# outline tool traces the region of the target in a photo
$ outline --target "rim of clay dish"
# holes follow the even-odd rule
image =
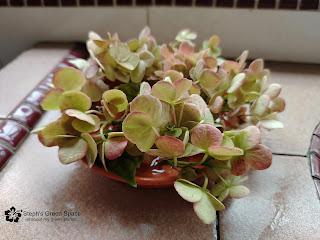
[[[175,181],[178,177],[180,173],[179,170],[169,165],[162,165],[154,167],[143,164],[136,170],[136,180],[138,188],[168,188],[172,187]],[[94,165],[91,169],[96,173],[100,175],[116,181],[126,183],[126,181],[119,176],[115,174],[110,172],[106,172],[104,168]],[[84,159],[81,161],[89,168],[86,160]]]

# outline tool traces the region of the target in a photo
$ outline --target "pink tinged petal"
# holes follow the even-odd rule
[[[173,70],[170,70],[166,71],[163,77],[163,78],[170,77],[171,81],[174,82],[183,78],[183,73]]]
[[[272,102],[271,100],[270,107],[271,111],[276,112],[283,112],[285,108],[286,104],[284,99],[280,97],[277,98],[275,98]]]
[[[155,156],[167,158],[172,157],[172,155],[162,151],[158,149],[150,149],[145,153],[151,156]]]
[[[201,86],[208,90],[214,90],[220,85],[221,81],[221,79],[219,75],[214,71],[210,69],[204,69],[201,74],[199,79],[200,83]]]
[[[263,59],[257,59],[252,62],[251,63],[249,66],[249,68],[252,72],[257,73],[258,73],[262,72],[264,67],[264,63]]]
[[[217,62],[216,58],[212,57],[211,57],[207,56],[209,57],[204,57],[203,59],[205,63],[205,66],[211,69],[213,69],[217,66]]]
[[[202,117],[203,117],[205,113],[208,109],[208,107],[206,103],[203,98],[199,95],[195,94],[193,94],[188,98],[187,98],[185,102],[187,103],[191,103],[195,105],[196,105],[196,106],[201,113]]]
[[[126,147],[128,142],[125,137],[115,137],[108,139],[105,143],[105,154],[106,158],[110,160],[114,160],[121,156],[124,151]]]
[[[239,63],[234,61],[230,61],[226,60],[222,65],[222,70],[223,70],[228,73],[229,72],[233,71],[234,72],[238,73],[240,69],[240,65]]]
[[[244,158],[242,157],[232,160],[231,167],[231,173],[236,176],[244,175],[249,169],[249,167]]]
[[[188,92],[192,85],[192,81],[185,78],[182,79],[178,80],[177,80],[172,84],[174,85],[176,92],[176,99],[180,99],[181,97],[186,96]]]
[[[187,42],[182,42],[179,47],[179,52],[180,52],[186,55],[190,55],[190,54],[194,53],[195,48],[194,47],[191,43]]]
[[[271,150],[267,147],[261,144],[260,144],[255,147],[251,149],[246,152],[244,157],[246,162],[254,169],[257,170],[262,170],[266,169],[271,166],[272,162],[272,154]]]
[[[158,149],[163,152],[175,157],[182,155],[184,152],[184,145],[183,141],[172,136],[160,136],[156,141],[155,143]]]
[[[254,147],[260,143],[261,139],[261,134],[259,128],[255,126],[249,126],[242,130],[239,136],[239,144],[241,148],[245,150],[250,149]]]
[[[216,113],[215,114],[220,112],[222,109],[224,103],[224,99],[220,96],[217,96],[214,101],[211,107],[210,106],[210,111],[211,109],[212,113]]]
[[[270,97],[266,95],[261,95],[257,100],[253,107],[253,113],[259,116],[263,115],[268,109],[268,108],[270,101]]]
[[[273,99],[279,96],[279,95],[281,91],[281,85],[276,83],[272,83],[274,84],[270,84],[264,93],[264,94],[269,96],[272,100]]]
[[[160,52],[161,56],[165,58],[166,59],[173,57],[173,53],[171,49],[168,49],[170,48],[166,45],[164,45],[160,47]]]
[[[243,51],[241,55],[239,57],[239,63],[241,67],[242,68],[243,68],[247,59],[249,52],[250,51],[246,50],[244,51]]]
[[[208,124],[200,124],[191,130],[191,143],[196,146],[202,149],[206,150],[211,146],[220,146],[222,142],[223,137],[222,134],[219,129],[212,125]]]

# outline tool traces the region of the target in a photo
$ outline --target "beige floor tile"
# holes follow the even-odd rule
[[[266,132],[263,141],[266,145],[270,146],[273,152],[277,153],[306,155],[309,147],[313,130],[320,121],[320,109],[319,105],[320,101],[320,70],[319,65],[293,64],[276,63],[265,64],[272,71],[271,78],[272,82],[279,82],[283,87],[282,95],[286,100],[287,104],[285,112],[279,114],[280,120],[284,123],[285,127],[282,129]]]
[[[274,240],[284,239],[314,240],[319,239],[320,233],[320,203],[312,180],[310,174],[308,159],[300,157],[274,156],[273,164],[269,170],[252,172],[249,177],[249,181],[245,184],[250,188],[251,192],[246,198],[230,201],[228,203],[227,209],[222,213],[220,213],[220,229],[221,239],[226,240],[236,239],[239,240]]]

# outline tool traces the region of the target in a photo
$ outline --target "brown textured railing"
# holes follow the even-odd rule
[[[178,6],[201,7],[212,7],[237,8],[260,9],[279,9],[302,10],[311,10],[316,11],[320,9],[319,0],[0,0],[0,7],[40,7],[38,6],[47,7],[68,7],[75,6],[73,7],[100,6],[130,6],[134,7],[145,6]]]

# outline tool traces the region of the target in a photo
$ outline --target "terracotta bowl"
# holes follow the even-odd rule
[[[169,188],[173,186],[174,182],[178,177],[180,172],[176,169],[169,165],[162,165],[153,167],[145,164],[143,164],[136,170],[136,181],[139,188]],[[106,172],[104,168],[94,165],[91,169],[96,173],[103,176],[113,180],[126,183],[121,177],[115,174],[110,172]],[[86,160],[82,161],[88,166]]]

